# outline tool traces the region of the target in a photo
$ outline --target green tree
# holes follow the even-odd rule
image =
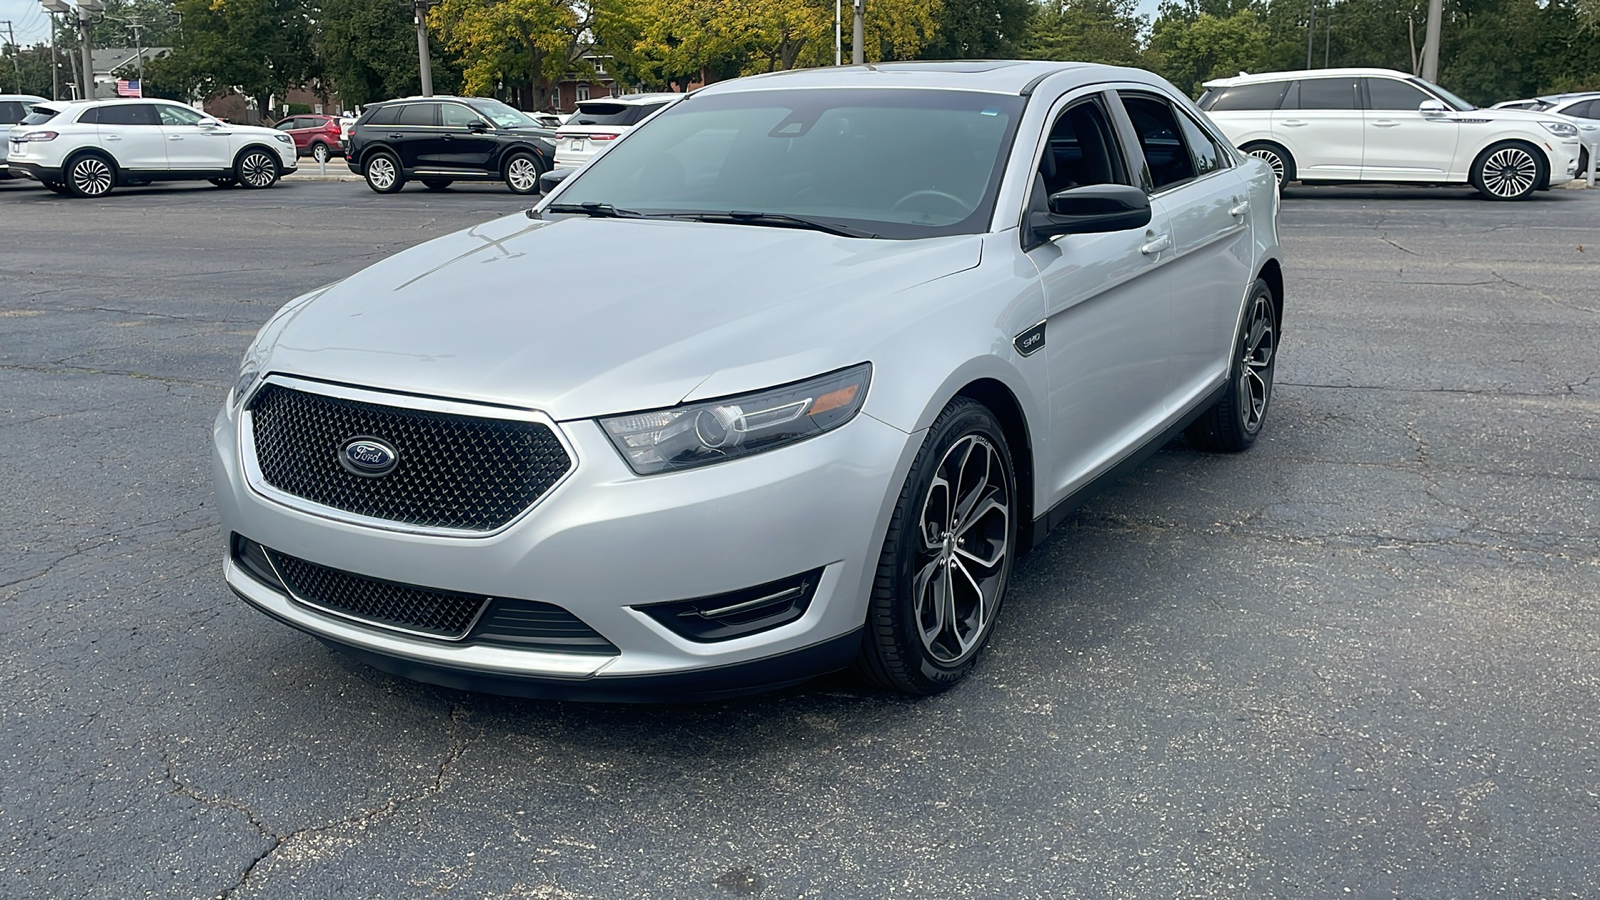
[[[414,25],[409,10],[393,0],[323,0],[319,16],[322,76],[348,107],[420,93],[420,71]],[[434,46],[430,55],[436,91],[446,92],[459,83],[459,72],[450,64],[442,46]]]
[[[1034,0],[944,0],[937,18],[937,32],[932,41],[921,51],[924,59],[980,59],[1009,58],[1020,54],[1036,8]]]
[[[1143,18],[1137,15],[1137,0],[1056,0],[1038,9],[1031,21],[1023,46],[1024,55],[1030,58],[1075,61],[1120,65],[1136,65],[1140,60],[1140,33],[1143,27]]]
[[[235,90],[254,100],[260,110],[268,109],[273,96],[283,96],[290,87],[302,85],[318,74],[319,61],[314,51],[313,11],[306,0],[176,0],[175,9],[183,18],[181,35],[172,55],[146,66],[150,78],[160,89],[183,96],[216,96]]]
[[[1153,26],[1145,63],[1180,89],[1196,95],[1205,80],[1235,75],[1242,71],[1260,71],[1267,57],[1268,30],[1254,11],[1242,9],[1223,19],[1203,12],[1191,20],[1181,16],[1159,18]]]

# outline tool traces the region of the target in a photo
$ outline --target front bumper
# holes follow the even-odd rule
[[[864,415],[834,431],[786,448],[700,469],[641,478],[629,470],[597,424],[589,420],[559,423],[577,463],[569,476],[508,527],[483,537],[460,537],[407,533],[341,521],[271,500],[250,485],[241,462],[240,412],[229,405],[214,425],[214,476],[224,533],[236,533],[286,554],[363,576],[438,589],[551,603],[568,610],[618,648],[616,655],[549,652],[424,638],[332,616],[269,587],[229,560],[224,575],[236,594],[263,612],[401,675],[457,687],[537,696],[603,699],[690,699],[753,691],[841,668],[855,655],[888,514],[918,446],[912,436]],[[768,630],[715,642],[688,640],[635,607],[733,592],[815,569],[824,573],[803,616]]]

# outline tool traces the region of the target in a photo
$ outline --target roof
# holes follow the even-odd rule
[[[686,94],[673,92],[659,92],[657,93],[639,93],[608,97],[592,97],[585,100],[576,101],[580,105],[587,103],[608,103],[628,105],[638,105],[669,100],[681,99]]]
[[[853,87],[917,88],[970,90],[1019,95],[1029,92],[1034,84],[1051,75],[1069,71],[1080,72],[1085,83],[1115,80],[1159,82],[1158,78],[1143,70],[1073,62],[1005,60],[902,62],[806,69],[764,74],[711,85],[700,90],[709,93],[778,88]]]
[[[1291,79],[1330,77],[1362,77],[1383,76],[1410,79],[1416,77],[1406,73],[1390,69],[1353,67],[1298,70],[1251,74],[1245,73],[1238,76],[1211,80],[1204,83],[1205,87],[1225,87],[1244,84]]]

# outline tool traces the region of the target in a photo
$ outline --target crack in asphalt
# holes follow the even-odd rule
[[[98,369],[90,367],[66,366],[41,366],[18,364],[0,364],[0,370],[18,371],[52,375],[88,375],[121,377],[164,384],[170,386],[181,385],[213,389],[226,388],[225,384],[172,376],[163,376],[133,371],[122,371]]]

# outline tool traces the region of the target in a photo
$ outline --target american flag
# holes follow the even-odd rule
[[[118,79],[116,84],[117,96],[124,97],[142,98],[141,82],[137,80]]]

